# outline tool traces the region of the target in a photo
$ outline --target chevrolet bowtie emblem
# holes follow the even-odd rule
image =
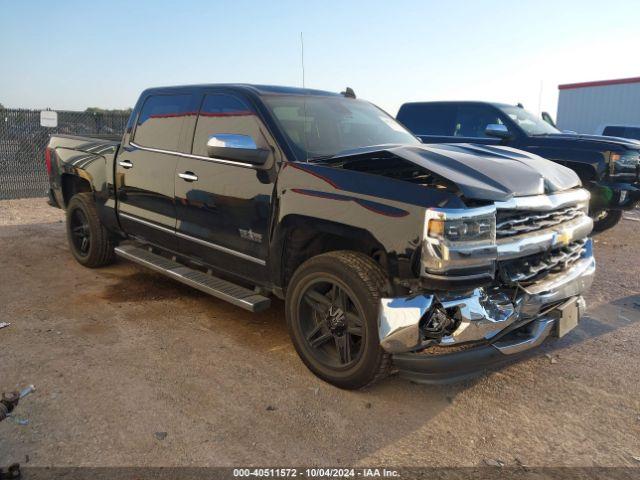
[[[567,245],[570,243],[571,239],[572,236],[570,232],[566,230],[565,230],[558,232],[557,238],[559,243],[564,244],[562,245]]]

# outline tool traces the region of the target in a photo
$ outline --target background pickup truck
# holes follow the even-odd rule
[[[595,267],[589,235],[593,223],[586,213],[589,195],[573,171],[536,156],[505,147],[458,145],[426,146],[385,113],[347,91],[345,95],[312,90],[244,85],[214,85],[149,89],[141,94],[121,141],[105,138],[52,136],[45,154],[51,184],[50,203],[66,210],[68,242],[77,261],[88,267],[107,265],[118,255],[253,312],[269,307],[272,295],[284,299],[289,334],[304,363],[319,377],[342,388],[360,388],[381,378],[394,369],[420,382],[446,381],[467,377],[536,346],[552,334],[562,335],[575,326],[584,307],[581,295],[591,284]]]
[[[599,232],[612,227],[621,219],[623,210],[634,208],[640,198],[640,145],[636,142],[620,138],[564,133],[518,106],[494,103],[449,101],[445,102],[427,102],[405,103],[398,112],[397,119],[425,143],[470,143],[492,145],[506,145],[533,153],[566,166],[574,170],[591,193],[590,215],[595,219],[594,229]]]

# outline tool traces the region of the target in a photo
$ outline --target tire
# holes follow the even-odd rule
[[[380,347],[377,318],[380,298],[389,285],[388,280],[381,267],[370,258],[360,253],[349,251],[335,251],[316,256],[303,263],[295,272],[288,286],[285,307],[288,330],[295,348],[305,365],[318,377],[340,388],[353,389],[363,388],[380,380],[387,375],[391,364],[391,356]]]
[[[110,234],[102,224],[99,218],[92,192],[75,194],[69,202],[66,212],[66,224],[68,241],[71,252],[76,260],[85,267],[94,268],[111,264],[115,261],[114,243]]]
[[[623,210],[604,210],[598,217],[594,218],[594,224],[593,231],[599,233],[612,228],[619,223],[623,216]]]

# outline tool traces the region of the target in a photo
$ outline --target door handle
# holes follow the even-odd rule
[[[123,161],[119,161],[119,165],[126,169],[129,169],[133,167],[133,163],[131,161],[127,160],[121,160]]]
[[[187,171],[186,172],[177,174],[179,177],[188,182],[193,182],[198,180],[198,176],[193,173],[194,172]]]

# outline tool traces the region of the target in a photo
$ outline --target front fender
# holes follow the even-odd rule
[[[421,245],[426,209],[432,207],[465,208],[459,198],[452,193],[375,175],[325,166],[306,164],[286,163],[280,173],[276,187],[277,203],[277,225],[285,225],[288,217],[294,216],[316,220],[320,224],[341,225],[347,237],[354,231],[365,232],[383,249],[390,264],[396,266],[392,269],[401,276],[412,275],[411,265]]]

